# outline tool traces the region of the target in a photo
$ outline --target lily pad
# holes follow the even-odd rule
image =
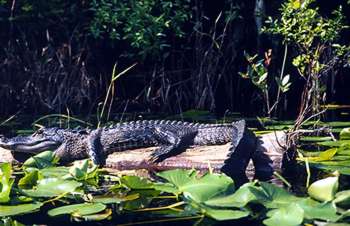
[[[340,140],[350,140],[350,128],[344,128],[340,133]]]
[[[332,176],[334,177],[329,177],[316,181],[309,186],[308,190],[308,194],[313,198],[320,201],[330,201],[334,199],[336,191],[337,191],[339,183],[338,182],[338,177],[336,176]]]
[[[296,226],[300,225],[303,221],[304,215],[304,210],[296,204],[292,203],[287,206],[281,207],[277,209],[270,210],[267,214],[268,218],[263,221],[264,224],[268,226],[282,226],[280,225],[287,226]]]
[[[73,192],[79,187],[83,184],[76,181],[70,180],[66,180],[55,178],[47,178],[45,179],[39,180],[37,186],[36,186],[31,189],[22,189],[21,191],[25,194],[32,197],[53,197],[61,195],[67,193],[67,194]]]
[[[28,204],[10,205],[0,205],[0,217],[12,216],[30,213],[33,212],[38,211],[43,204],[44,203],[32,203]]]
[[[219,221],[228,220],[233,220],[243,218],[249,216],[249,211],[241,210],[220,209],[216,209],[207,207],[203,207],[205,215],[206,215],[214,219]]]
[[[28,168],[32,167],[35,168],[41,169],[53,166],[57,164],[59,160],[59,158],[51,151],[45,151],[31,157],[28,159],[23,163],[23,167]]]
[[[105,210],[106,207],[107,206],[101,203],[80,203],[82,204],[78,204],[68,205],[52,209],[48,211],[48,215],[53,217],[56,216],[60,215],[69,214],[76,216],[82,216],[94,214],[98,213],[104,210]]]
[[[0,163],[0,203],[5,203],[9,201],[10,199],[10,194],[12,186],[14,182],[14,180],[15,179],[11,178],[12,168],[10,163]]]

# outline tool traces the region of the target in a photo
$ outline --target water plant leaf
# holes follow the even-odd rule
[[[160,192],[160,191],[150,189],[147,189],[143,190],[137,190],[129,192],[128,195],[128,196],[132,197],[137,196],[140,198],[135,198],[126,202],[123,202],[123,209],[128,210],[134,210],[143,208],[147,207],[151,203],[154,198],[159,196]]]
[[[342,130],[339,135],[340,135],[340,140],[350,140],[350,128],[346,128],[342,129]]]
[[[11,176],[12,171],[12,167],[10,163],[0,163],[0,203],[5,203],[9,201],[10,199],[10,194],[12,186],[14,182],[14,180]]]
[[[311,157],[307,157],[307,158],[311,163],[311,161],[315,161],[315,162],[331,160],[334,157],[338,150],[337,148],[333,148],[329,149],[325,151],[319,153],[319,156]]]
[[[145,178],[140,177],[136,176],[129,175],[127,176],[123,176],[121,179],[121,183],[128,187],[128,188],[136,190],[139,189],[152,189],[154,188],[154,184]]]
[[[36,169],[30,172],[25,174],[25,176],[21,178],[18,182],[18,187],[22,189],[27,189],[31,188],[36,185],[37,185],[37,181],[43,178],[43,177],[39,171],[39,170]]]
[[[316,201],[310,198],[304,198],[297,202],[297,203],[304,211],[304,218],[309,219],[316,219],[330,221],[335,221],[339,219],[340,215],[337,214],[337,210],[335,206],[330,202],[322,203]]]
[[[23,165],[24,168],[29,168],[31,167],[41,169],[54,166],[58,163],[59,159],[52,151],[45,151],[31,157],[24,162]]]
[[[281,207],[277,209],[270,210],[267,214],[268,218],[263,221],[264,224],[268,226],[282,226],[280,225],[287,226],[295,226],[299,225],[303,222],[304,214],[304,210],[299,206],[295,203],[290,203],[289,205]]]
[[[0,205],[0,217],[12,216],[24,214],[34,212],[40,209],[40,207],[44,204],[39,202],[37,203],[22,204],[16,205]]]
[[[57,178],[44,178],[46,179],[39,180],[36,186],[31,189],[23,189],[20,191],[27,195],[33,197],[53,197],[61,195],[66,193],[70,193],[74,192],[77,188],[81,186],[82,184],[76,181],[70,180],[65,180]]]
[[[70,214],[76,217],[77,217],[94,214],[98,213],[106,209],[106,205],[105,205],[101,203],[83,203],[79,204],[73,204],[55,208],[48,211],[48,215],[53,217],[59,215]]]
[[[183,193],[185,197],[194,201],[198,203],[204,202],[208,200],[213,197],[233,192],[234,186],[233,182],[231,178],[223,174],[206,174],[201,177],[197,177],[193,171],[185,170],[179,170],[177,169],[159,173],[158,175],[174,185],[177,189],[179,193]]]
[[[115,195],[107,195],[97,196],[93,197],[93,198],[92,202],[96,203],[98,203],[96,202],[105,204],[120,203],[122,202],[134,200],[139,198],[141,196],[137,193],[129,195],[126,196],[120,197],[119,197]]]
[[[99,185],[98,184],[99,179],[98,174],[98,166],[93,164],[89,167],[89,160],[86,159],[82,161],[75,161],[73,166],[69,168],[69,175],[76,180],[82,182],[95,186]],[[64,178],[69,178],[71,177],[67,176]]]
[[[73,215],[73,219],[76,221],[100,221],[105,220],[111,217],[112,213],[112,210],[108,208],[109,209],[105,209],[103,212],[94,214],[79,216],[81,215],[77,216]]]
[[[332,139],[332,137],[328,136],[303,136],[305,137],[301,137],[300,140],[300,141],[305,142],[316,142],[327,141],[331,141]]]
[[[284,189],[272,184],[265,182],[260,182],[259,181],[260,187],[252,186],[249,187],[249,189],[255,196],[255,200],[256,200],[263,205],[268,208],[277,208],[281,206],[284,206],[299,200],[300,198],[297,197],[291,194],[285,190]]]
[[[228,220],[233,220],[243,218],[249,216],[249,211],[241,210],[220,209],[217,209],[206,207],[202,207],[203,210],[205,215],[219,221]]]
[[[307,192],[308,192],[309,196],[317,200],[322,201],[330,201],[334,199],[336,191],[337,191],[339,183],[338,182],[338,177],[336,176],[331,176],[333,177],[328,177],[314,182],[310,185]]]
[[[317,144],[322,146],[337,147],[341,147],[343,145],[350,145],[350,140],[339,140],[335,141],[328,141],[318,142]]]
[[[345,191],[341,191],[335,194],[335,199],[333,201],[337,206],[340,205],[338,206],[345,207],[350,207],[350,190],[343,190]]]
[[[256,200],[256,196],[251,192],[250,187],[254,186],[254,183],[247,183],[243,185],[240,188],[232,194],[225,196],[221,196],[214,198],[205,201],[205,205],[219,207],[238,207],[238,208],[246,206],[249,202]]]

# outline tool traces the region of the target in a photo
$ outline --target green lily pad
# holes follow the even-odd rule
[[[133,189],[153,189],[154,187],[153,183],[148,180],[145,178],[140,177],[136,176],[123,176],[121,179],[121,183],[127,186],[128,188]]]
[[[53,197],[68,193],[74,192],[77,188],[81,186],[82,184],[76,181],[70,180],[66,180],[55,178],[47,178],[45,179],[39,180],[37,186],[32,188],[33,189],[22,189],[21,191],[25,194],[32,197]]]
[[[114,203],[120,203],[122,202],[134,200],[139,198],[141,196],[137,193],[129,195],[123,197],[119,197],[115,195],[111,195],[95,196],[92,201],[95,203],[111,204]]]
[[[52,209],[48,211],[48,215],[53,217],[56,216],[67,214],[70,214],[77,217],[80,216],[82,216],[94,214],[98,213],[104,210],[105,210],[106,207],[107,206],[101,203],[80,203],[82,204],[78,204],[68,205]]]
[[[304,198],[297,202],[297,203],[304,211],[304,218],[312,220],[315,219],[323,220],[328,221],[335,221],[339,219],[340,215],[337,215],[337,210],[335,206],[331,203],[329,202],[321,203],[314,200],[310,198]]]
[[[80,216],[74,216],[73,214],[73,219],[76,221],[100,221],[105,220],[110,218],[112,214],[112,210],[110,209],[106,209],[106,210],[100,213],[93,214]]]
[[[231,178],[223,174],[206,174],[201,177],[197,177],[192,171],[186,170],[172,170],[157,174],[167,180],[171,183],[178,189],[178,193],[183,193],[185,197],[190,199],[198,203],[204,202],[216,196],[232,193],[234,189],[234,185]]]
[[[329,177],[316,181],[309,186],[308,191],[309,196],[317,200],[322,201],[330,201],[334,199],[336,191],[337,191],[339,183],[338,182],[338,177],[336,176],[332,176],[334,177]]]
[[[38,180],[43,178],[43,177],[40,173],[37,169],[25,174],[25,176],[20,179],[18,183],[18,187],[22,189],[29,189],[36,185]]]
[[[43,204],[44,203],[32,203],[28,204],[10,205],[0,205],[0,217],[12,216],[30,213],[33,212],[38,211]]]
[[[340,140],[350,140],[350,128],[344,128],[340,133]]]
[[[10,199],[10,194],[12,186],[14,182],[14,180],[15,179],[11,178],[12,168],[10,163],[0,163],[0,203],[5,203],[9,201]]]
[[[41,169],[49,167],[54,166],[58,163],[59,160],[57,156],[51,151],[45,151],[31,157],[24,162],[23,165],[24,168],[29,168],[31,167]]]
[[[333,202],[338,206],[345,207],[350,207],[350,190],[343,190],[345,191],[341,191],[335,194],[335,198]]]
[[[281,207],[277,209],[270,210],[267,214],[268,218],[263,221],[264,224],[268,226],[282,226],[280,225],[287,226],[296,226],[300,225],[303,221],[304,215],[304,210],[296,204],[292,203],[287,206]]]
[[[253,186],[249,187],[249,189],[255,196],[255,200],[256,200],[263,205],[268,208],[276,208],[287,205],[296,201],[300,200],[300,198],[295,196],[288,192],[284,189],[272,184],[265,182],[259,182],[260,186],[260,187]]]
[[[300,140],[300,141],[305,142],[316,142],[327,141],[331,141],[332,139],[332,137],[326,136],[328,137],[316,136],[303,136],[305,137],[301,137]]]
[[[206,201],[205,200],[205,205],[219,207],[238,207],[238,208],[246,206],[249,202],[256,200],[256,198],[249,188],[255,184],[253,183],[247,183],[243,185],[237,190],[237,191],[232,194],[218,197],[210,199]]]
[[[249,211],[240,210],[222,209],[216,209],[207,207],[203,207],[205,215],[219,221],[228,220],[233,220],[243,218],[249,216]]]

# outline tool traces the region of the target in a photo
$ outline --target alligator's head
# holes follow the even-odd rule
[[[19,136],[11,138],[0,137],[0,147],[11,150],[19,152],[36,153],[47,150],[54,150],[58,148],[64,141],[64,130],[57,128],[42,128],[37,131],[33,134],[29,136]]]

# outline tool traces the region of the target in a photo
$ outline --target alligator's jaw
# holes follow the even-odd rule
[[[36,153],[47,150],[51,150],[55,149],[61,144],[56,141],[54,141],[47,139],[45,139],[35,140],[28,137],[18,137],[9,139],[1,140],[0,141],[0,147],[18,152],[32,153]]]

